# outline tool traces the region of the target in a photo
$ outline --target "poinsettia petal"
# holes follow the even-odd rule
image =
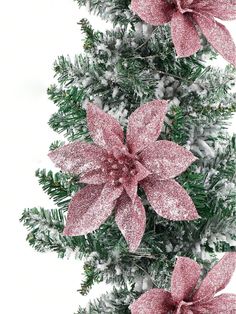
[[[110,115],[106,113],[95,105],[89,103],[87,110],[87,122],[89,131],[91,136],[96,144],[100,146],[108,148],[118,144],[123,142],[124,138],[123,131],[120,125],[117,120]]]
[[[196,11],[202,14],[208,14],[217,18],[224,20],[232,20],[236,18],[236,1],[234,0],[216,0],[218,1],[212,0],[202,0],[193,5],[194,12],[195,11]]]
[[[130,308],[132,314],[161,314],[165,314],[172,310],[173,308],[173,304],[172,300],[171,295],[170,293],[164,290],[155,288],[148,291],[143,294],[135,301],[131,304],[129,308]]]
[[[140,162],[148,169],[154,174],[158,175],[159,179],[166,179],[173,178],[177,176],[186,170],[190,165],[192,163],[197,159],[191,152],[180,146],[170,141],[162,140],[154,143],[146,148],[140,153],[139,158]]]
[[[169,22],[174,11],[174,6],[165,1],[161,0],[132,0],[131,3],[131,10],[135,13],[144,21],[149,24],[154,25],[160,25]]]
[[[172,220],[193,220],[199,218],[198,214],[192,200],[185,190],[175,181],[173,179],[165,180],[159,180],[155,175],[151,175],[145,179],[140,183],[144,190],[148,200],[151,205],[156,212],[161,216],[167,219]]]
[[[212,14],[215,17],[224,20],[234,20],[236,17],[236,2],[233,3],[235,4],[230,4],[228,0],[224,1],[221,1],[221,2],[218,0],[219,2],[218,4],[215,0],[215,3],[211,5],[213,6],[208,10],[208,13]]]
[[[171,22],[171,30],[172,38],[176,51],[177,55],[180,57],[187,57],[197,52],[201,47],[199,36],[197,31],[194,25],[187,14],[183,14],[178,11],[176,11],[173,15]]]
[[[83,173],[89,171],[100,168],[102,161],[104,157],[105,151],[98,146],[79,141],[75,141],[75,142],[65,145],[61,147],[50,152],[48,155],[57,167],[59,167],[62,171],[77,174]]]
[[[137,195],[133,203],[126,193],[123,193],[116,203],[116,208],[115,219],[118,226],[120,230],[127,242],[129,246],[129,250],[132,252],[136,251],[136,250],[140,244],[142,238],[145,230],[146,221],[146,217],[145,210],[138,196]]]
[[[186,257],[178,257],[175,266],[172,276],[171,283],[171,294],[174,301],[178,303],[182,301],[183,300],[188,300],[188,299],[194,290],[199,279],[201,273],[201,269],[198,263],[191,259]]]
[[[222,313],[227,314],[231,314],[236,313],[236,294],[222,294],[205,303],[196,303],[196,304],[192,306],[193,313],[197,312],[198,313],[205,313],[218,314]]]
[[[138,182],[135,176],[133,177],[131,177],[126,180],[123,184],[123,186],[126,192],[130,198],[132,203],[134,203],[135,199],[137,195],[137,190]]]
[[[233,253],[226,253],[223,257],[208,273],[202,282],[199,288],[194,295],[193,298],[194,301],[205,299],[209,300],[219,291],[225,288],[226,286],[229,282],[235,270],[236,266],[236,252],[231,252]]]
[[[232,65],[236,66],[236,47],[232,38],[229,32],[226,28],[225,26],[213,19],[208,16],[204,16],[195,14],[193,15],[194,19],[199,26],[202,32],[208,41],[213,47],[213,48],[221,54],[228,62],[234,64]]]
[[[108,180],[108,176],[99,169],[100,170],[96,170],[90,171],[80,176],[80,180],[78,180],[82,183],[91,184],[103,184],[107,182]]]
[[[109,184],[105,185],[89,185],[84,188],[75,194],[70,203],[68,213],[66,225],[64,231],[64,235],[72,236],[79,235],[84,235],[93,231],[97,229],[111,214],[115,204],[115,200],[121,195],[123,188],[121,187],[115,187]]]
[[[137,173],[136,175],[137,181],[140,181],[147,177],[147,176],[151,174],[151,172],[138,161],[135,161],[135,165]]]
[[[161,100],[155,100],[141,106],[137,109],[130,115],[128,124],[127,133],[127,144],[129,148],[132,153],[136,153],[142,150],[151,143],[155,142],[161,131],[167,109],[167,101]]]

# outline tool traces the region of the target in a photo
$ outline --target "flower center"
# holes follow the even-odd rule
[[[135,156],[131,155],[128,151],[127,147],[123,146],[122,148],[118,147],[113,148],[111,151],[107,151],[107,156],[104,158],[102,171],[106,173],[109,179],[113,185],[120,185],[122,184],[137,174],[137,172],[135,164]]]
[[[176,310],[179,311],[177,310],[182,310],[181,312],[182,314],[182,311],[187,314],[193,314],[192,310],[188,307],[192,307],[190,306],[194,303],[190,302],[181,301],[180,303],[176,305]]]

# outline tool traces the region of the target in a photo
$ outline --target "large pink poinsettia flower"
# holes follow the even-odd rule
[[[64,234],[72,236],[77,235],[84,235],[97,229],[111,214],[115,207],[115,219],[119,228],[129,245],[131,251],[136,250],[140,243],[145,229],[146,219],[145,210],[137,194],[138,182],[142,186],[153,209],[161,216],[171,220],[192,220],[199,217],[192,201],[186,192],[173,178],[183,172],[196,159],[192,153],[172,142],[164,140],[156,141],[161,131],[167,107],[167,102],[156,100],[139,107],[129,118],[125,145],[123,131],[119,123],[112,117],[104,112],[95,105],[89,104],[87,111],[87,125],[94,144],[77,141],[50,152],[49,156],[62,171],[80,175],[80,182],[89,184],[72,197],[70,204]]]
[[[236,267],[236,253],[227,253],[210,271],[203,280],[200,285],[198,285],[201,269],[198,263],[187,257],[178,257],[172,276],[171,285],[171,292],[160,289],[151,289],[139,297],[130,307],[132,314],[187,314],[236,314],[236,294],[222,294],[215,297],[215,294],[225,288],[231,278]]]
[[[181,57],[187,57],[197,52],[201,47],[198,33],[196,27],[200,29],[210,44],[229,62],[236,66],[236,47],[229,32],[226,27],[214,19],[230,20],[236,18],[236,0],[131,0],[131,9],[143,20],[148,23],[154,25],[160,25],[171,21],[171,30],[173,42],[178,56]]]

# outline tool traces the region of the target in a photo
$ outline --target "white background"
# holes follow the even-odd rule
[[[24,208],[38,206],[51,207],[51,203],[41,189],[33,172],[38,168],[53,168],[47,157],[48,148],[51,142],[59,137],[48,127],[47,122],[50,116],[55,110],[54,105],[47,98],[46,89],[53,81],[52,65],[57,56],[70,54],[72,57],[82,49],[80,28],[76,23],[83,17],[89,17],[85,9],[78,9],[77,5],[71,0],[17,0],[1,1],[0,23],[1,42],[0,57],[0,78],[1,100],[0,131],[1,143],[0,202],[1,206],[0,251],[1,256],[0,295],[0,312],[6,314],[72,314],[76,311],[79,304],[86,305],[86,298],[81,297],[76,290],[80,287],[81,273],[81,263],[72,259],[68,260],[62,260],[52,253],[42,254],[35,251],[25,242],[26,230],[19,222],[19,218]],[[104,26],[99,19],[92,17],[91,22],[102,30]],[[233,286],[236,281],[236,275],[227,288],[227,292],[236,292]],[[236,33],[236,26],[232,22],[228,24],[231,31]],[[96,295],[96,288],[90,295]]]

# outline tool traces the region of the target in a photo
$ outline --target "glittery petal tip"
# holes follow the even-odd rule
[[[140,155],[140,159],[143,165],[148,169],[154,174],[158,175],[159,179],[168,179],[173,178],[177,176],[186,170],[193,162],[198,159],[189,151],[173,142],[162,140],[163,141],[158,141],[143,150]]]
[[[232,252],[230,253],[226,253],[223,257],[208,273],[202,282],[199,288],[194,295],[193,300],[195,301],[203,299],[207,297],[209,301],[215,294],[216,293],[221,290],[224,289],[229,282],[235,270],[236,266],[236,252]]]
[[[104,151],[101,148],[94,145],[79,141],[75,141],[75,142],[65,145],[61,147],[50,152],[48,155],[55,165],[61,169],[62,171],[77,174],[83,173],[89,170],[90,171],[98,168],[101,166],[101,162],[104,155]]]
[[[178,11],[173,14],[173,16],[171,22],[171,32],[173,41],[176,51],[177,55],[180,57],[186,57],[190,56],[198,51],[201,47],[199,36],[195,27],[191,20],[183,14],[182,14]]]
[[[199,218],[199,216],[193,203],[190,197],[187,193],[177,182],[172,179],[168,180],[160,180],[154,175],[150,176],[142,181],[141,184],[144,190],[148,200],[155,211],[161,216],[167,219],[176,221],[181,220],[193,220]]]
[[[225,26],[213,19],[208,16],[206,16],[206,17],[195,14],[193,15],[194,19],[199,26],[202,32],[208,41],[213,47],[213,48],[221,54],[227,61],[235,66],[236,66],[236,47],[232,38],[229,32],[226,28]]]
[[[130,115],[128,123],[127,136],[127,144],[131,151],[135,153],[142,150],[150,144],[156,141],[161,131],[163,125],[164,119],[167,109],[167,101],[161,100],[155,100],[141,106],[137,109]]]
[[[175,266],[172,276],[171,283],[171,292],[174,302],[180,302],[183,300],[188,299],[194,290],[199,279],[201,271],[201,269],[198,263],[197,263],[191,259],[186,257],[178,257]]]
[[[169,22],[173,13],[174,9],[174,7],[165,1],[161,0],[132,0],[131,3],[131,10],[135,13],[143,20],[147,23],[151,24],[152,25],[160,25]]]
[[[132,314],[163,314],[167,314],[172,308],[172,301],[171,294],[168,292],[161,289],[151,289],[142,295],[135,301],[130,305],[129,309],[130,309]]]
[[[222,313],[227,314],[232,314],[236,313],[236,294],[222,294],[218,296],[209,301],[202,304],[203,303],[197,303],[193,306],[193,310],[194,310],[198,313],[214,313],[218,314]]]
[[[89,131],[95,143],[100,146],[108,148],[117,145],[118,138],[121,143],[124,139],[123,131],[118,121],[111,116],[100,109],[95,105],[89,103],[87,111],[87,122]]]
[[[145,230],[146,221],[146,217],[145,210],[138,196],[137,195],[133,204],[130,199],[124,192],[117,202],[116,207],[115,219],[118,226],[121,232],[128,243],[130,252],[136,251],[139,246]]]
[[[197,11],[202,13],[203,14],[208,14],[217,18],[224,20],[232,20],[236,18],[236,1],[234,0],[216,0],[218,1],[212,0],[208,0],[207,2],[201,1],[198,2],[194,4],[194,11]]]

